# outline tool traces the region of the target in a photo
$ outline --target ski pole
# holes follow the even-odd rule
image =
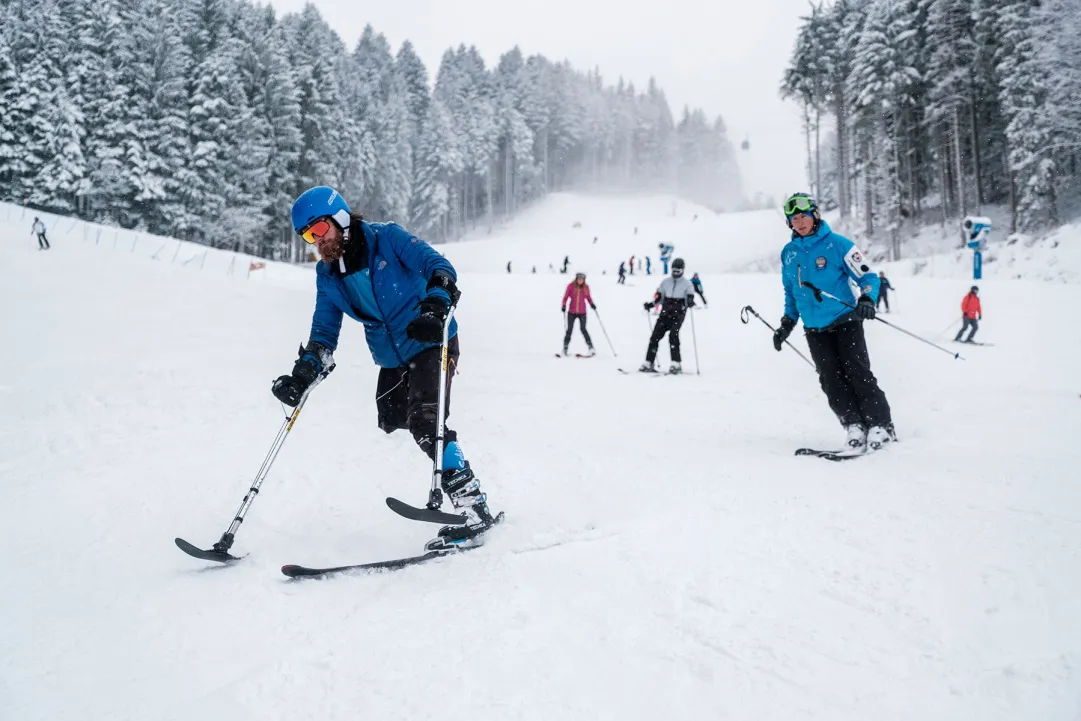
[[[945,348],[936,344],[881,318],[876,315],[874,319],[905,334],[946,353],[957,359],[966,359],[958,353]],[[801,281],[801,285],[810,289],[813,293],[817,301],[821,302],[823,297],[829,298],[842,304],[851,309],[856,310],[856,306],[818,288],[807,281]]]
[[[210,550],[202,550],[179,538],[175,538],[176,545],[190,555],[207,560],[226,562],[240,559],[227,553],[233,544],[238,530],[268,474],[270,469],[314,388],[334,370],[336,364],[332,363],[318,374],[315,379],[302,394],[293,412],[285,418],[272,444],[242,501],[240,506],[228,528]]]
[[[691,317],[692,337],[692,344],[694,351],[696,367],[696,375],[700,375],[700,366],[697,348],[694,315],[693,308],[687,310]]]
[[[743,308],[740,315],[741,320],[744,324],[748,324],[749,320],[747,316],[748,312],[757,318],[768,328],[775,333],[777,331],[766,321],[749,305]],[[790,347],[795,353],[809,365],[817,371],[816,366],[793,345],[787,339],[783,342]]]
[[[597,318],[598,322],[607,341],[613,353],[613,357],[619,357],[607,333],[604,325],[600,315],[596,308],[594,306],[593,310]]]
[[[458,298],[454,297],[443,326],[439,380],[439,387],[437,413],[437,427],[433,465],[432,481],[427,508],[431,510],[437,510],[441,508],[443,500],[441,486],[443,471],[442,460],[445,438],[445,421],[448,375],[448,349],[449,331],[456,308]]]

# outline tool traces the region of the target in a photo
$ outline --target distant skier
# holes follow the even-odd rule
[[[646,273],[647,275],[651,275],[651,259],[648,255],[645,260],[646,260]]]
[[[688,308],[694,307],[694,288],[690,281],[684,277],[685,264],[682,258],[677,258],[672,262],[671,275],[662,281],[652,300],[645,303],[644,308],[648,311],[660,303],[661,311],[650,338],[645,361],[639,369],[640,372],[657,372],[654,366],[659,344],[665,333],[669,334],[671,362],[669,373],[674,374],[681,373],[681,360],[679,331],[685,319]]]
[[[570,263],[569,256],[565,256],[560,273],[562,274],[566,274],[568,270],[568,267]]]
[[[46,229],[44,223],[37,217],[35,217],[32,227],[32,233],[36,235],[39,242],[39,250],[46,250],[51,248],[51,247],[46,237]]]
[[[587,344],[588,356],[595,356],[595,351],[586,327],[586,304],[596,311],[596,307],[592,299],[585,273],[579,272],[571,283],[567,286],[562,301],[562,312],[566,314],[566,329],[563,341],[563,356],[568,355],[568,349],[576,319],[579,323],[581,332]],[[568,311],[568,301],[570,306]]]
[[[635,260],[636,256],[632,255],[629,260],[629,271],[630,275],[634,275],[635,267]]]
[[[702,298],[703,305],[708,307],[708,303],[704,296],[703,285],[697,272],[692,275],[691,283],[695,292]]]
[[[884,272],[879,272],[880,287],[878,300],[876,304],[876,309],[885,303],[886,313],[890,313],[889,296],[889,291],[895,290],[887,278]]]
[[[442,352],[443,328],[452,300],[458,296],[455,268],[432,247],[394,223],[370,223],[353,213],[337,191],[322,185],[303,192],[292,205],[292,227],[307,243],[316,245],[321,258],[316,267],[317,294],[309,341],[301,350],[291,373],[275,379],[271,391],[282,403],[295,408],[303,393],[332,362],[345,314],[363,324],[366,340],[379,371],[375,396],[379,427],[387,433],[408,427],[420,449],[434,461],[441,362],[447,362],[446,388],[449,414],[449,392],[459,354],[456,319],[451,321],[446,356]],[[452,429],[445,430],[442,486],[455,507],[467,516],[466,525],[444,526],[427,546],[430,551],[455,547],[488,530],[496,521]],[[355,450],[343,447],[330,450],[340,457],[351,457]]]
[[[969,293],[963,298],[961,306],[963,323],[961,328],[954,340],[961,341],[964,333],[970,326],[971,328],[968,338],[963,341],[969,343],[973,342],[973,338],[978,329],[978,321],[982,320],[982,309],[978,293],[978,286],[973,285]]]
[[[669,272],[669,263],[674,251],[674,246],[670,244],[666,244],[662,242],[658,244],[660,252],[660,256],[663,266],[663,272],[666,276]]]
[[[833,232],[820,215],[815,200],[802,192],[786,199],[783,209],[793,236],[781,252],[782,276],[785,299],[785,312],[772,340],[778,352],[802,316],[807,343],[819,374],[820,384],[833,411],[846,431],[846,446],[853,451],[863,451],[869,444],[874,450],[895,439],[889,403],[872,372],[861,320],[874,318],[879,278],[869,267],[866,260],[850,240]],[[861,293],[853,309],[823,295],[829,293],[846,301],[853,299],[848,280],[856,281]],[[820,301],[806,283],[810,283],[823,293]]]
[[[512,271],[511,268],[512,262],[508,261],[506,268],[506,272],[510,275]]]
[[[618,271],[618,284],[625,284],[626,280],[626,266],[624,261],[621,261]]]

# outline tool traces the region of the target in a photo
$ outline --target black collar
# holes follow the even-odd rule
[[[331,264],[331,270],[333,274],[343,277],[363,270],[368,267],[368,245],[360,216],[353,215],[350,221],[349,236],[345,244],[343,256],[345,270],[343,274],[340,262]]]

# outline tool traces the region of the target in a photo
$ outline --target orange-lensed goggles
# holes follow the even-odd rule
[[[315,243],[330,231],[330,221],[325,218],[321,218],[312,223],[300,232],[300,235],[306,243],[311,244]]]

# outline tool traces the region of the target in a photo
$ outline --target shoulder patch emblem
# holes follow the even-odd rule
[[[825,267],[827,262],[825,256],[818,256],[815,261],[816,267],[820,269]]]
[[[854,262],[859,263],[863,260],[861,255],[858,251],[854,251],[852,255],[852,258]]]
[[[868,295],[871,293],[872,289],[873,288],[869,285],[866,285],[862,286],[861,291],[863,294]]]

